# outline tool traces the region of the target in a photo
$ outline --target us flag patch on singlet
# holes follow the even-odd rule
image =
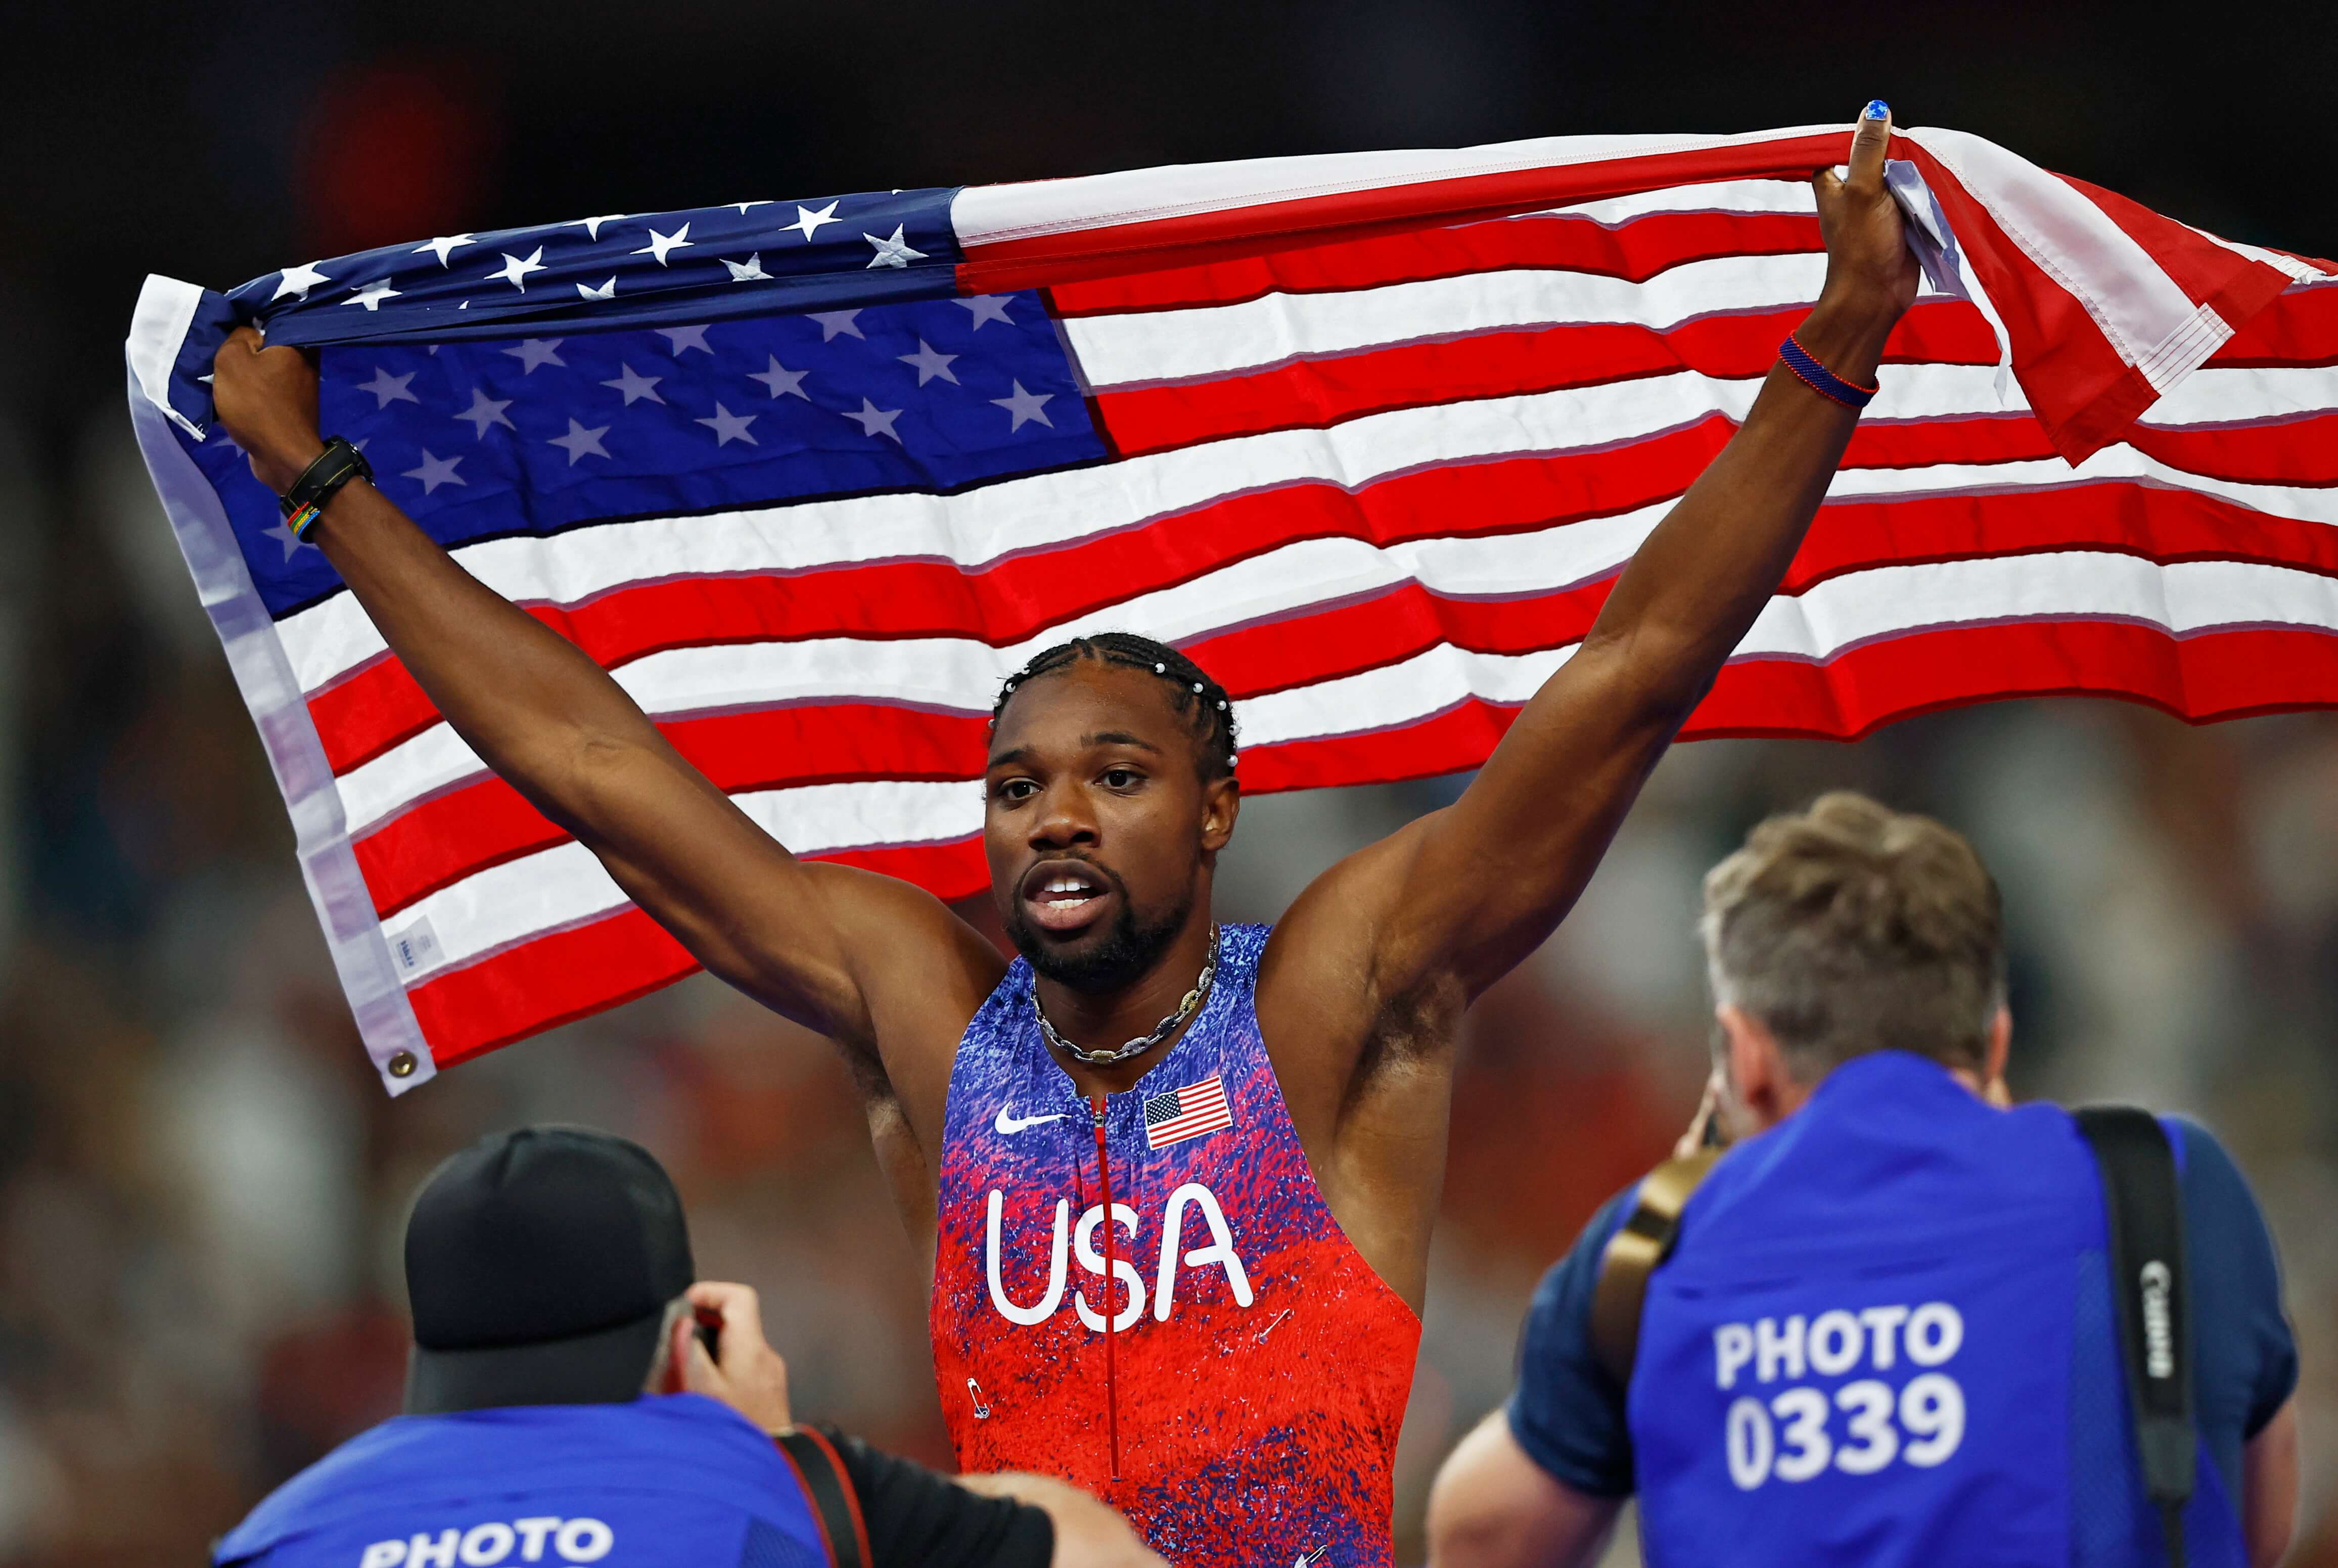
[[[1233,1117],[1221,1078],[1214,1074],[1202,1082],[1147,1098],[1143,1105],[1148,1146],[1154,1150],[1233,1126]]]

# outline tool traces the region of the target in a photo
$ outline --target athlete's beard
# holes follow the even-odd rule
[[[1152,968],[1185,924],[1194,906],[1192,892],[1161,917],[1140,925],[1125,883],[1107,868],[1092,861],[1086,863],[1119,894],[1117,915],[1103,938],[1073,953],[1050,948],[1038,928],[1029,920],[1024,899],[1014,900],[1004,921],[1011,940],[1036,974],[1069,989],[1087,994],[1108,993],[1131,985]]]

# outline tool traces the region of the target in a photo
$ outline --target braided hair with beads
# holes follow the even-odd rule
[[[1075,638],[1040,652],[1005,682],[994,705],[991,726],[994,730],[1008,701],[1025,682],[1084,660],[1146,671],[1170,684],[1174,705],[1197,740],[1197,762],[1204,783],[1232,775],[1236,764],[1236,720],[1225,690],[1191,660],[1170,645],[1132,633],[1111,632]]]

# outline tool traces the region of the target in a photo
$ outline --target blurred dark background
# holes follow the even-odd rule
[[[401,240],[600,212],[1062,175],[1167,162],[1585,132],[1735,131],[1843,120],[1880,94],[1905,123],[1956,126],[2232,238],[2338,255],[2338,24],[2330,6],[1396,4],[1108,5],[412,0],[399,6],[13,7],[0,34],[0,1563],[187,1563],[272,1483],[396,1406],[405,1338],[396,1242],[413,1184],[450,1147],[519,1119],[586,1120],[643,1138],[672,1163],[693,1205],[702,1269],[761,1285],[803,1408],[940,1461],[918,1267],[878,1186],[852,1102],[826,1048],[702,979],[459,1070],[392,1106],[367,1072],[299,884],[280,803],[128,439],[119,344],[146,271],[223,288],[289,263]],[[2007,886],[2015,937],[2019,1090],[2145,1098],[2204,1116],[2236,1147],[2281,1233],[2305,1358],[2309,1529],[2294,1561],[2338,1562],[2325,1504],[2338,1464],[2332,1029],[2338,1022],[2338,717],[2304,716],[2196,730],[2114,704],[2051,703],[1933,716],[1852,746],[1707,742],[1668,760],[1577,916],[1473,1019],[1399,1523],[1411,1551],[1422,1483],[1447,1445],[1507,1390],[1511,1338],[1532,1281],[1596,1203],[1659,1152],[1694,1104],[1705,1012],[1691,930],[1698,875],[1757,816],[1843,782],[1942,816],[1974,837]],[[1312,870],[1449,790],[1450,783],[1252,802],[1223,914],[1268,916]]]

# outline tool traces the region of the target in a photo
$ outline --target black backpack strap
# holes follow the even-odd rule
[[[2183,1514],[2196,1485],[2196,1439],[2194,1417],[2191,1317],[2181,1197],[2172,1147],[2163,1125],[2149,1112],[2125,1107],[2089,1107],[2074,1112],[2078,1131],[2091,1147],[2101,1175],[2108,1226],[2110,1269],[2127,1382],[2146,1491],[2162,1515],[2170,1568],[2185,1568]]]
[[[857,1494],[840,1455],[827,1437],[812,1428],[797,1427],[774,1439],[796,1474],[814,1510],[833,1568],[871,1568],[867,1534]]]
[[[1596,1357],[1619,1385],[1627,1385],[1636,1358],[1637,1339],[1647,1285],[1654,1269],[1668,1256],[1677,1238],[1679,1221],[1686,1202],[1724,1151],[1707,1146],[1660,1164],[1641,1181],[1633,1211],[1616,1230],[1601,1253],[1590,1317],[1590,1338]]]

